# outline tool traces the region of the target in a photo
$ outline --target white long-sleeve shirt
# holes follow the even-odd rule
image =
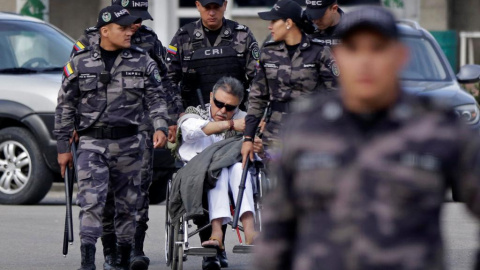
[[[209,111],[209,116],[208,120],[199,119],[195,118],[190,118],[186,120],[181,124],[180,129],[181,129],[183,142],[179,149],[179,153],[182,159],[187,162],[199,153],[211,145],[221,140],[225,139],[225,133],[217,134],[207,135],[203,132],[203,128],[210,122],[214,122],[214,120],[211,116],[211,109],[209,105],[207,108]],[[233,119],[240,119],[246,117],[246,112],[239,110],[233,115]]]

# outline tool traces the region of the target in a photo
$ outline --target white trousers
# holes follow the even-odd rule
[[[220,175],[215,188],[210,190],[208,194],[209,211],[210,221],[221,218],[223,219],[222,224],[227,224],[232,218],[230,209],[229,190],[229,186],[232,192],[235,205],[237,201],[240,183],[243,170],[241,163],[237,163],[228,168],[223,168]],[[243,197],[242,204],[240,211],[240,217],[247,212],[251,212],[255,214],[252,185],[250,173],[248,173],[246,181],[246,186]]]

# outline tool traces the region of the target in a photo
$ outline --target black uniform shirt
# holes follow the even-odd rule
[[[104,50],[104,49],[100,47],[101,55],[103,62],[104,60],[105,66],[105,70],[109,72],[112,68],[114,64],[115,61],[122,50],[110,51]]]
[[[216,30],[211,30],[203,26],[204,32],[211,45],[215,44],[215,42],[222,29],[223,28],[220,28]]]

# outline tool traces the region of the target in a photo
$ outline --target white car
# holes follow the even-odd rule
[[[52,133],[54,122],[54,113],[57,102],[57,98],[60,87],[63,67],[68,60],[74,43],[71,38],[52,25],[33,18],[9,13],[0,13],[0,186],[0,204],[33,204],[38,202],[46,195],[59,171],[57,160],[56,142]]]

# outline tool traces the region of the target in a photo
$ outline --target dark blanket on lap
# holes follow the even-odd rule
[[[204,215],[202,200],[205,191],[214,188],[217,180],[223,168],[229,167],[237,163],[242,161],[241,150],[243,140],[241,136],[236,136],[218,142],[210,146],[190,160],[187,165],[180,169],[173,181],[169,205],[169,211],[173,221],[178,220],[185,212],[187,215],[187,219],[191,219],[200,216]]]

